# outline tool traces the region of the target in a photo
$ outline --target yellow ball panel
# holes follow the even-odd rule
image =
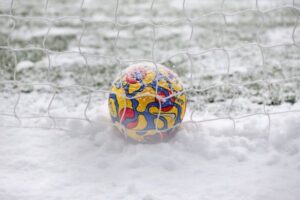
[[[139,97],[137,97],[137,99],[139,102],[138,107],[137,105],[137,110],[140,112],[144,112],[147,106],[150,102],[154,102],[155,100],[155,91],[154,89],[149,87],[150,88],[146,87],[143,91],[139,93]]]
[[[146,75],[143,81],[144,84],[149,84],[154,81],[155,77],[155,73],[151,71],[148,71],[146,74]]]
[[[156,118],[155,120],[154,118],[154,122],[158,129],[162,129],[163,128],[165,124],[164,123],[161,119]],[[164,116],[164,118],[165,118],[165,117]],[[167,127],[168,127],[168,126],[167,125]]]
[[[117,112],[115,104],[113,99],[109,99],[109,109],[110,107],[109,111],[110,109],[110,113],[113,117],[117,117]]]
[[[135,84],[131,84],[129,85],[129,89],[128,89],[130,94],[131,94],[140,89],[142,85],[141,83],[137,83]]]
[[[139,121],[138,125],[133,129],[136,130],[144,130],[147,126],[147,121],[145,117],[146,116],[140,115],[138,117],[138,123]]]

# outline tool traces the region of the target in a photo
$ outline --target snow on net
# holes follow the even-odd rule
[[[300,98],[300,50],[299,5],[294,1],[282,1],[274,2],[263,0],[234,2],[229,0],[200,2],[195,0],[171,1],[97,1],[93,0],[69,1],[48,0],[42,1],[5,0],[0,3],[0,56],[1,62],[0,95],[0,126],[8,127],[58,129],[69,130],[66,121],[78,120],[91,125],[97,123],[100,105],[105,104],[111,83],[116,75],[128,65],[139,62],[161,63],[175,70],[183,80],[185,87],[184,91],[188,96],[188,112],[184,122],[195,124],[227,119],[235,127],[238,120],[250,118],[254,116],[265,117],[269,128],[272,122],[270,116],[288,113],[300,112],[292,107]]]

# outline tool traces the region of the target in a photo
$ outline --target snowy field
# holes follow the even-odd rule
[[[112,1],[98,0],[45,0],[0,0],[0,200],[56,200],[115,199],[144,200],[236,200],[300,200],[300,2],[291,0],[224,0],[209,0],[205,1],[191,0],[116,0]],[[160,62],[176,71],[182,79],[188,96],[188,108],[186,116],[176,135],[170,142],[152,145],[126,143],[109,119],[107,100],[110,85],[116,75],[128,65],[142,61]]]

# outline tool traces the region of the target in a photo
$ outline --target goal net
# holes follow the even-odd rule
[[[97,124],[101,119],[101,107],[107,107],[107,99],[111,83],[116,75],[132,63],[143,62],[160,63],[174,70],[182,78],[188,98],[188,111],[185,117],[185,124],[214,124],[218,121],[223,121],[238,130],[243,120],[260,119],[262,129],[268,129],[272,124],[272,116],[300,113],[300,108],[294,105],[300,100],[300,4],[292,0],[273,1],[269,0],[212,0],[208,1],[188,0],[161,0],[157,1],[127,0],[102,1],[98,0],[27,0],[0,0],[0,126],[7,127],[55,129],[69,130],[70,124],[83,123],[90,125]]]

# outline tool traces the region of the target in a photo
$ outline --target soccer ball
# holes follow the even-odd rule
[[[141,142],[159,142],[168,140],[176,134],[174,130],[182,121],[185,114],[187,101],[186,96],[183,92],[183,86],[177,74],[160,64],[156,64],[149,62],[144,63],[140,63],[130,66],[121,73],[121,76],[117,77],[112,84],[112,86],[108,101],[110,114],[113,122],[123,135],[130,140]]]

